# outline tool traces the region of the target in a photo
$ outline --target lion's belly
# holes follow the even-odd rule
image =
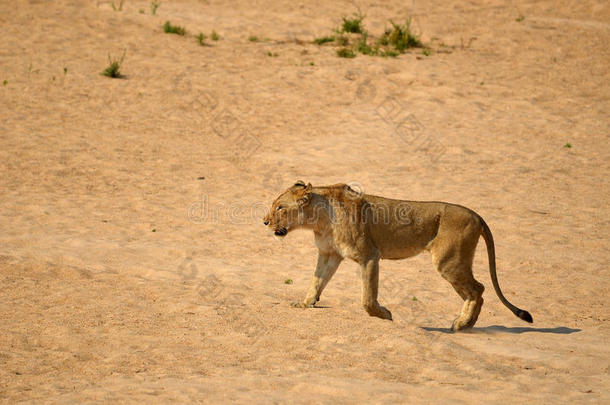
[[[418,244],[412,245],[393,244],[393,246],[378,246],[382,259],[396,260],[409,258],[414,256],[422,252],[426,247]]]
[[[395,260],[408,258],[416,255],[420,253],[425,249],[433,235],[420,229],[414,224],[409,225],[393,226],[380,229],[372,229],[373,237],[375,244],[381,255],[381,259],[390,259]]]
[[[404,259],[415,256],[420,253],[421,253],[422,249],[391,249],[387,250],[380,250],[381,259],[392,260],[399,260]]]

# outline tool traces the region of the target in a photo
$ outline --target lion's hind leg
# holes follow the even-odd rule
[[[441,267],[438,269],[444,279],[450,282],[452,287],[460,296],[464,301],[460,315],[453,322],[451,330],[455,331],[472,328],[477,321],[483,305],[483,292],[486,288],[472,276],[472,268],[464,266],[460,268],[450,267]]]
[[[455,290],[464,301],[459,317],[453,321],[451,330],[456,331],[472,328],[476,322],[480,313],[483,303],[482,295],[485,287],[473,277],[472,266],[477,241],[474,237],[461,241],[460,246],[450,246],[439,244],[432,247],[431,251],[434,263],[442,277],[449,281]]]
[[[455,268],[448,269],[439,268],[439,271],[444,278],[450,282],[457,293],[461,296],[464,301],[459,317],[454,320],[451,329],[457,331],[472,328],[476,322],[480,313],[484,301],[482,297],[484,286],[472,277],[472,271],[470,267],[462,267],[462,269],[457,271]]]
[[[484,301],[482,297],[482,293],[484,289],[483,285],[472,278],[473,283],[468,286],[463,285],[459,286],[452,284],[456,291],[460,290],[466,297],[459,317],[454,320],[451,329],[454,331],[462,330],[472,328],[476,322],[480,313]]]

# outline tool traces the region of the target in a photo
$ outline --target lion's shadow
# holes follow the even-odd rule
[[[479,327],[474,327],[465,333],[508,333],[512,334],[535,333],[565,334],[570,334],[582,331],[581,329],[577,329],[560,326],[561,327],[547,328],[521,327],[507,327],[500,325],[489,325],[491,326]],[[451,329],[447,328],[429,327],[420,327],[423,329],[430,332],[438,332],[450,334],[454,333]]]

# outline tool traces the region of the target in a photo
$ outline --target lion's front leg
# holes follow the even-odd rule
[[[384,319],[392,320],[392,315],[390,311],[378,303],[378,292],[379,270],[379,255],[377,252],[374,256],[361,263],[362,287],[362,305],[369,315],[378,317]]]
[[[309,308],[314,306],[317,301],[319,301],[321,293],[335,273],[342,260],[342,257],[336,254],[332,253],[331,254],[319,252],[318,261],[309,290],[304,301],[302,302],[293,303],[292,306],[302,308]]]

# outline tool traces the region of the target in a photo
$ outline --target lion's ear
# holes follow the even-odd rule
[[[308,205],[311,199],[311,192],[313,187],[312,187],[311,183],[309,183],[305,186],[303,183],[304,190],[302,191],[302,195],[297,200],[298,205],[302,207],[303,206]]]
[[[306,187],[306,184],[301,180],[297,180],[299,181],[295,182],[294,186],[299,187]]]

